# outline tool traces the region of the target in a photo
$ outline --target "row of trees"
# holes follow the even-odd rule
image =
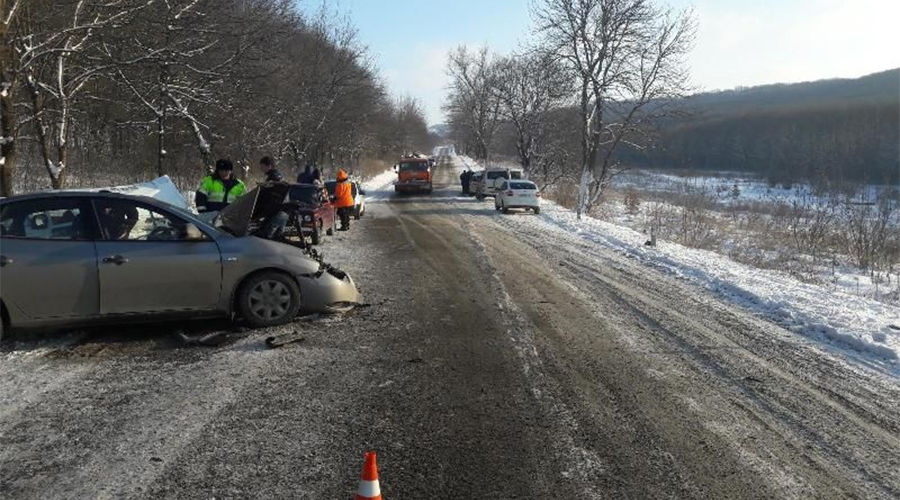
[[[43,0],[1,0],[0,53],[0,147],[0,195],[10,195],[16,186],[27,188],[135,180],[165,174],[191,184],[219,157],[229,157],[246,169],[261,155],[269,155],[297,168],[309,163],[352,163],[367,155],[383,155],[428,147],[427,127],[421,109],[413,100],[389,98],[355,32],[347,22],[323,11],[314,16],[301,15],[291,0]]]
[[[547,185],[567,179],[578,184],[576,211],[579,217],[598,202],[614,175],[623,167],[617,152],[621,147],[645,148],[656,121],[673,113],[673,103],[688,90],[683,59],[695,38],[691,13],[661,9],[648,0],[539,0],[532,9],[539,36],[520,52],[506,56],[493,56],[486,48],[472,52],[463,46],[450,55],[448,69],[452,82],[446,109],[453,136],[465,151],[488,162],[504,131],[511,140],[519,160],[530,176]]]
[[[735,111],[713,115],[704,114],[672,123],[661,130],[657,148],[650,151],[627,151],[624,160],[644,166],[720,170],[725,169],[759,173],[774,183],[810,182],[824,187],[862,182],[895,185],[900,181],[900,95],[892,98],[850,103],[825,100],[821,102],[744,112]]]

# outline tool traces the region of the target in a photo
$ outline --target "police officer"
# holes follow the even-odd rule
[[[245,183],[233,176],[233,163],[227,159],[219,159],[216,163],[214,173],[204,177],[195,194],[195,201],[198,212],[218,211],[224,208],[244,193],[246,189]]]

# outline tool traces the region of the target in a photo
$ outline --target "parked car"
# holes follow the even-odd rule
[[[71,326],[101,322],[130,322],[140,319],[167,319],[241,315],[250,325],[259,327],[288,323],[300,312],[335,312],[350,309],[360,298],[352,278],[293,246],[248,235],[250,224],[226,207],[217,219],[218,228],[187,211],[152,198],[112,193],[58,191],[15,196],[0,200],[0,314],[3,328]]]
[[[289,226],[294,226],[303,237],[309,237],[312,244],[319,245],[325,235],[333,235],[337,224],[336,211],[327,195],[323,193],[321,188],[311,184],[293,184],[289,187],[286,203],[290,219]]]
[[[486,197],[495,197],[498,190],[505,180],[517,180],[524,179],[524,174],[521,169],[509,168],[498,168],[489,168],[484,171],[484,176],[482,182],[478,185],[478,190],[474,191],[478,200],[482,200]]]
[[[478,193],[483,187],[484,175],[484,171],[483,170],[479,171],[474,171],[470,179],[469,190],[470,195],[474,195]]]
[[[495,209],[504,213],[508,213],[510,209],[517,208],[523,208],[532,210],[536,214],[540,214],[540,193],[533,182],[525,180],[510,180],[502,183],[495,197]]]
[[[353,195],[355,205],[353,215],[356,220],[360,219],[364,215],[365,209],[365,191],[355,181],[351,181],[352,191],[352,197]],[[336,181],[329,181],[325,183],[325,185],[330,197],[334,197],[335,191]]]

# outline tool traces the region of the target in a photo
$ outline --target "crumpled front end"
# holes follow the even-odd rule
[[[336,313],[348,311],[359,304],[361,296],[352,278],[346,273],[328,264],[320,263],[320,267],[317,273],[310,275],[302,275],[297,277],[301,290],[301,312],[308,313]]]

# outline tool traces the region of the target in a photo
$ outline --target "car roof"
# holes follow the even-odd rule
[[[155,198],[139,195],[133,195],[102,190],[98,191],[70,190],[49,190],[16,195],[0,199],[0,203],[4,204],[9,203],[29,200],[48,199],[64,197],[69,198],[105,198],[126,199],[144,202],[163,207],[171,205]]]

